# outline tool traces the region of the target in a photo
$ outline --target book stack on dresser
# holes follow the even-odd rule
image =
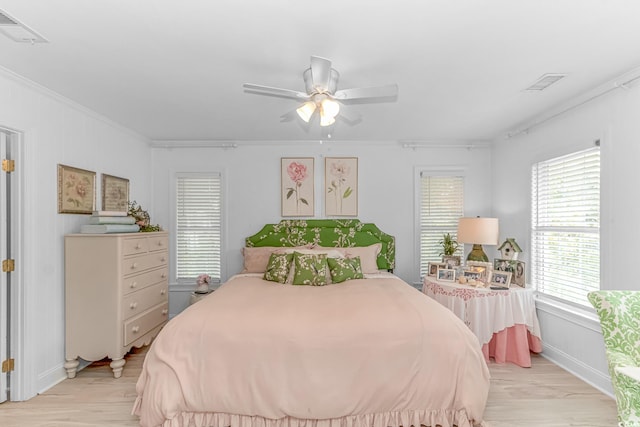
[[[81,225],[81,233],[86,234],[128,233],[134,233],[139,231],[140,227],[136,223],[136,219],[132,216],[128,216],[127,211],[94,211],[87,224]]]

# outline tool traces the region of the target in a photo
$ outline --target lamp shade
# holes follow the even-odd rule
[[[499,229],[498,218],[465,217],[464,217],[459,219],[457,233],[457,240],[459,243],[494,245],[498,245]]]

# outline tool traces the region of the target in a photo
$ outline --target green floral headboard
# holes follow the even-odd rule
[[[379,269],[393,270],[395,266],[395,242],[394,237],[383,232],[373,223],[363,223],[356,219],[343,220],[331,219],[323,219],[321,220],[283,220],[276,224],[267,224],[256,234],[246,238],[246,247],[279,246],[286,247],[301,246],[309,243],[327,247],[343,247],[368,246],[377,243],[382,243],[382,249],[377,259],[377,264]]]

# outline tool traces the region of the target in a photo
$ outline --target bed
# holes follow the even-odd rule
[[[478,340],[454,314],[391,273],[395,265],[395,240],[372,224],[351,220],[286,220],[267,226],[246,240],[244,268],[211,294],[170,320],[151,345],[136,386],[137,397],[133,409],[143,427],[161,426],[166,427],[369,427],[450,426],[468,427],[484,425],[483,416],[489,389],[489,373]],[[324,262],[311,278],[305,261]],[[292,268],[284,278],[280,263],[292,258]],[[255,266],[264,262],[265,252],[270,252],[266,267]],[[319,277],[332,283],[321,286],[315,280]],[[250,270],[266,268],[264,272]]]

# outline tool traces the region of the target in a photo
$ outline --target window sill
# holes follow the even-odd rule
[[[601,332],[599,319],[594,310],[587,307],[583,308],[568,304],[546,296],[542,294],[536,293],[536,309],[562,319],[587,328],[599,333]]]

